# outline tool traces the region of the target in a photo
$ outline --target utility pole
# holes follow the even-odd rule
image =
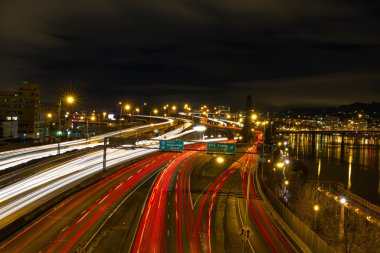
[[[107,149],[108,139],[110,138],[106,137],[104,138],[104,142],[103,157],[103,171],[107,170],[106,169],[106,157]]]

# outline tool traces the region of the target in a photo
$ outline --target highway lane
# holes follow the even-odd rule
[[[263,203],[259,193],[257,191],[255,181],[253,177],[253,173],[256,173],[257,165],[257,155],[251,155],[244,161],[241,172],[241,184],[243,196],[245,196],[245,200],[240,200],[239,207],[240,205],[240,211],[243,215],[242,226],[245,225],[249,227],[251,236],[245,241],[244,248],[252,247],[257,252],[296,252],[285,234],[282,234],[281,230],[274,224],[271,218],[266,212],[263,206]],[[248,204],[248,216],[247,223],[244,224],[246,208],[247,180],[248,175],[250,178],[250,196]]]
[[[70,188],[101,171],[102,171],[102,158],[96,152],[82,157],[74,161],[71,161],[66,164],[58,166],[49,170],[32,176],[0,189],[0,228],[4,227],[13,221],[29,212]],[[145,150],[134,150],[134,152],[122,150],[109,150],[107,155],[108,157],[107,161],[109,166],[115,165],[127,160],[135,158],[148,152]]]
[[[165,231],[165,224],[167,212],[166,206],[167,202],[168,194],[172,191],[171,186],[176,176],[178,168],[183,161],[194,153],[194,151],[185,151],[165,167],[161,172],[154,184],[148,198],[140,223],[131,251],[132,252],[167,252],[165,241],[167,231]]]
[[[0,188],[2,188],[18,181],[26,178],[38,173],[40,173],[65,162],[79,158],[81,156],[94,152],[99,151],[99,149],[95,149],[89,148],[91,149],[77,150],[72,152],[68,152],[59,156],[54,156],[50,158],[43,158],[39,160],[35,160],[34,162],[30,162],[22,166],[22,168],[15,169],[9,170],[4,170],[0,171]]]
[[[158,172],[161,167],[175,157],[176,153],[161,153],[135,163],[122,169],[87,188],[65,201],[48,212],[34,223],[30,225],[11,238],[0,246],[0,252],[61,252],[72,251],[81,245],[84,246],[91,237],[96,229],[110,214],[120,202],[128,196],[139,185],[153,175]]]
[[[199,207],[197,208],[196,219],[196,226],[195,228],[200,237],[201,244],[196,245],[196,252],[213,252],[213,249],[222,246],[220,245],[215,245],[216,240],[214,238],[217,233],[215,229],[216,219],[225,219],[223,213],[216,213],[215,210],[216,202],[218,198],[218,194],[222,188],[234,174],[238,171],[240,167],[238,163],[233,163],[231,166],[224,170],[221,170],[220,173],[210,185],[206,188],[204,193],[200,195]],[[236,232],[236,238],[238,235]]]
[[[194,151],[185,151],[180,154],[176,154],[175,159],[163,168],[152,186],[140,219],[136,215],[132,215],[134,220],[140,220],[133,243],[128,235],[130,242],[123,242],[123,250],[131,248],[131,252],[235,252],[230,251],[224,240],[236,245],[233,249],[241,251],[243,245],[239,235],[239,229],[244,222],[245,198],[248,166],[254,166],[256,162],[256,156],[251,154],[245,154],[229,167],[216,165],[214,156]],[[51,252],[72,250],[80,245],[86,245],[82,241],[95,231],[102,223],[106,216],[102,216],[104,210],[115,210],[118,200],[122,199],[131,186],[118,184],[113,186],[111,191],[92,201],[93,205],[89,205],[83,213],[70,220],[71,222],[59,231],[59,236],[43,249]],[[248,225],[251,229],[253,236],[249,237],[247,252],[292,252],[292,248],[270,219],[263,208],[254,183],[250,188],[251,195],[256,197],[249,200],[249,208]],[[102,243],[98,236],[94,238],[97,243]],[[235,209],[229,210],[233,208],[226,202],[235,204]],[[142,173],[136,169],[134,175]],[[90,246],[96,250],[97,245]]]
[[[241,163],[241,190],[246,200],[240,200],[238,204],[242,221],[241,227],[245,225],[249,227],[251,236],[245,242],[243,246],[247,248],[250,247],[257,252],[295,252],[295,251],[289,242],[286,235],[282,234],[279,228],[277,228],[263,207],[262,199],[257,191],[257,189],[253,175],[256,173],[258,165],[257,159],[257,155],[245,155],[244,161],[239,162]],[[246,210],[247,182],[250,182],[250,189],[248,205],[248,214]],[[256,147],[254,146],[252,151],[255,151]],[[250,177],[248,181],[248,176]],[[246,218],[247,222],[245,223]]]
[[[78,159],[57,166],[49,170],[37,174],[19,181],[6,187],[0,189],[0,230],[14,221],[42,205],[56,196],[82,182],[88,178],[103,170],[103,151],[98,151],[81,157]],[[124,162],[129,161],[141,156],[155,152],[155,149],[141,149],[129,150],[107,149],[107,167],[113,166]],[[166,139],[179,136],[183,128],[181,127],[165,134]],[[153,147],[158,147],[155,143]]]
[[[295,252],[294,248],[288,241],[287,237],[275,225],[262,206],[262,201],[259,193],[256,192],[256,188],[251,177],[250,195],[248,213],[248,217],[245,219],[246,201],[246,185],[249,166],[253,169],[257,166],[257,155],[251,154],[244,154],[213,180],[202,194],[198,196],[197,203],[196,230],[200,235],[201,244],[197,244],[196,252],[241,252],[245,247],[246,252]],[[250,228],[250,235],[248,240],[242,240],[239,233],[245,224]],[[248,151],[254,152],[255,146]]]
[[[174,223],[167,222],[166,227],[167,231],[175,231],[175,235],[168,236],[167,241],[167,248],[175,245],[170,252],[195,252],[196,246],[199,242],[199,239],[195,229],[195,221],[193,209],[194,209],[193,202],[191,195],[191,191],[190,182],[192,169],[200,162],[203,156],[201,152],[195,152],[183,162],[182,166],[179,168],[175,184],[174,199],[172,198],[170,203],[174,203],[175,207],[170,214],[177,219],[171,219]],[[168,222],[170,218],[168,214]]]
[[[82,149],[94,147],[99,145],[103,145],[103,141],[105,137],[110,137],[114,136],[123,137],[134,136],[137,134],[141,133],[159,128],[171,127],[174,121],[171,119],[163,118],[161,119],[165,119],[165,122],[158,123],[136,127],[112,132],[100,135],[95,136],[90,140],[83,139],[77,140],[72,141],[62,142],[60,144],[61,153],[63,153],[77,149]],[[7,151],[0,153],[0,171],[9,168],[22,164],[34,159],[38,159],[43,157],[47,157],[57,155],[57,144],[49,144],[45,145],[20,149]],[[186,123],[187,127],[190,123]]]
[[[195,162],[202,154],[196,151],[184,151],[174,160],[164,168],[153,185],[147,200],[146,206],[142,215],[139,227],[132,247],[130,252],[193,252],[195,236],[194,235],[194,219],[190,189],[190,172]],[[192,150],[205,150],[205,144],[196,144],[185,147]]]
[[[193,151],[185,151],[165,167],[152,186],[145,207],[142,211],[140,222],[130,252],[240,252],[243,248],[243,242],[238,234],[244,222],[245,200],[245,186],[247,168],[254,165],[257,157],[251,154],[245,154],[229,166],[225,165],[221,166],[215,165],[215,156]],[[248,219],[248,225],[252,231],[252,235],[247,242],[247,252],[293,252],[292,248],[270,219],[261,206],[259,194],[255,192],[254,183],[251,188],[250,209]],[[108,247],[98,246],[104,250],[111,248],[110,244],[112,240],[108,238]],[[123,249],[129,251],[128,245],[124,245]]]

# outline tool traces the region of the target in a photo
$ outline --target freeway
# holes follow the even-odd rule
[[[37,173],[0,189],[0,229],[10,226],[14,222],[46,203],[67,190],[72,188],[87,179],[103,170],[103,151],[98,151],[84,155],[79,158],[58,165],[48,170]],[[138,149],[132,150],[116,149],[107,149],[107,166],[109,167],[129,161],[141,156],[156,152],[152,149]],[[165,138],[177,137],[184,128],[180,127],[170,132],[165,134]],[[153,142],[152,145],[158,145]]]
[[[196,249],[195,252],[238,252],[243,250],[245,252],[295,252],[294,246],[289,242],[287,237],[273,222],[264,209],[260,195],[256,190],[255,185],[251,179],[250,195],[248,203],[249,216],[245,217],[247,182],[247,175],[251,175],[249,167],[255,167],[257,155],[251,154],[245,154],[235,161],[214,180],[207,188],[201,200],[198,210],[195,229],[200,235],[201,247]],[[240,241],[241,229],[246,226],[250,229],[250,236],[244,237]],[[247,151],[253,152],[256,146]],[[226,196],[223,196],[222,192],[226,192]],[[240,179],[236,176],[240,174]]]
[[[32,176],[21,180],[6,187],[0,189],[0,230],[24,215],[28,213],[72,187],[101,171],[102,171],[102,160],[101,152],[96,152],[81,157]],[[149,152],[153,152],[153,150],[145,150],[141,149],[131,151],[111,149],[107,151],[107,162],[109,166],[115,165],[130,159],[130,160]]]
[[[173,125],[173,119],[168,119],[164,118],[165,122],[158,123],[130,128],[112,132],[95,136],[90,140],[83,139],[65,142],[60,143],[60,153],[64,153],[69,151],[94,147],[99,145],[103,145],[104,138],[113,136],[124,137],[133,136],[137,134],[158,129],[170,127]],[[49,144],[40,146],[7,151],[0,153],[0,171],[9,168],[22,164],[35,159],[57,155],[57,144]],[[189,125],[188,121],[186,124]]]
[[[193,213],[190,195],[190,171],[196,160],[202,153],[195,151],[185,151],[175,158],[169,165],[164,168],[154,183],[146,204],[134,242],[132,247],[131,252],[183,252],[186,247],[191,253],[196,238],[194,231]],[[194,144],[187,148],[194,150],[205,150],[205,144]],[[187,243],[184,245],[183,240],[186,234]]]
[[[83,250],[89,250],[93,252],[208,252],[240,252],[244,249],[248,252],[293,252],[297,251],[284,233],[276,225],[268,214],[252,177],[257,164],[254,146],[248,149],[249,153],[241,155],[233,155],[231,161],[223,165],[216,164],[214,155],[206,154],[195,150],[205,150],[205,144],[199,143],[181,153],[164,152],[135,163],[122,169],[80,192],[49,211],[35,222],[0,246],[0,251],[9,252],[49,252]],[[43,182],[50,180],[49,186],[60,181],[59,177],[67,180],[71,173],[76,174],[76,169],[67,174],[56,177],[48,175],[39,176]],[[10,191],[3,195],[5,204],[12,203],[18,199],[16,187],[11,192],[10,187],[4,187]],[[242,240],[239,233],[243,225],[251,229],[251,236]],[[73,160],[70,166],[55,170],[56,175],[80,165]],[[109,155],[117,157],[119,152],[126,156],[125,150],[113,150]],[[247,186],[246,181],[250,177],[250,198],[246,201]],[[34,191],[33,187],[25,190],[25,196],[29,196]],[[86,165],[97,159],[89,155]],[[246,202],[248,205],[248,215],[245,219]],[[128,153],[141,152],[140,148]],[[85,171],[90,168],[83,168],[78,171]],[[43,184],[36,188],[44,188]],[[98,166],[94,164],[88,167]]]
[[[123,201],[129,198],[133,192],[139,189],[143,183],[147,181],[159,172],[162,167],[178,154],[173,153],[161,153],[149,157],[145,159],[127,166],[108,176],[73,196],[47,212],[35,222],[23,229],[10,239],[0,246],[0,252],[62,252],[73,251],[79,247],[85,246],[92,238],[95,232],[97,227],[100,227],[102,222],[111,216],[113,210]]]

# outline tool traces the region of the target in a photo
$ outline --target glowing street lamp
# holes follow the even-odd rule
[[[344,226],[345,212],[345,208],[344,210],[346,203],[347,205],[347,200],[343,197],[339,199],[339,201],[341,205],[341,210],[339,230],[339,239],[343,240],[344,238],[345,231],[344,230]]]
[[[320,206],[316,204],[316,205],[313,206],[313,208],[315,212],[315,231],[317,228],[317,216],[320,209]]]
[[[58,126],[59,124],[58,131],[58,148],[57,153],[60,154],[60,139],[62,131],[61,130],[61,117],[62,103],[62,99],[59,100],[58,116]],[[73,104],[75,102],[75,98],[72,96],[70,95],[66,97],[65,96],[64,101],[68,104]]]
[[[164,105],[166,106],[163,106],[161,110],[161,114],[162,116],[166,116],[165,110],[168,108],[168,105]]]
[[[75,99],[73,96],[69,96],[66,98],[66,102],[70,104],[74,103]]]
[[[199,126],[194,126],[193,129],[194,131],[202,133],[202,141],[204,138],[204,136],[203,132],[206,131],[207,128],[206,127],[202,125],[197,125]]]
[[[158,113],[158,109],[154,108],[156,109],[153,109],[153,114],[155,114],[155,115]],[[149,117],[150,121],[150,125],[152,121],[152,109],[150,112],[150,119]]]
[[[216,159],[217,162],[221,164],[222,163],[224,162],[224,158],[220,156],[219,155]]]
[[[278,162],[276,165],[277,168],[282,169],[284,167],[284,163],[282,162]]]
[[[244,227],[247,228],[248,228],[247,222],[248,212],[249,203],[250,185],[251,184],[250,182],[251,176],[250,178],[251,172],[251,166],[248,166],[248,164],[244,164],[238,161],[234,161],[234,162],[239,164],[247,169],[248,173],[247,181],[246,196],[246,204],[244,220]],[[219,155],[216,159],[217,162],[221,164],[222,163],[225,161],[224,157],[220,156]],[[245,252],[245,247],[246,247],[245,243],[245,239],[244,241],[243,247],[243,252]]]

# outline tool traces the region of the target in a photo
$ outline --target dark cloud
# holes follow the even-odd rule
[[[197,1],[152,0],[132,1],[43,1],[11,0],[0,3],[0,81],[2,89],[13,89],[22,80],[39,80],[42,86],[43,101],[52,102],[58,95],[61,86],[70,82],[79,84],[89,107],[112,106],[121,98],[130,98],[138,101],[149,100],[155,103],[167,101],[202,103],[229,103],[237,107],[243,105],[245,96],[250,93],[257,103],[272,105],[331,105],[355,102],[371,102],[379,97],[379,77],[380,36],[376,28],[380,25],[379,4],[373,1],[329,0],[288,1],[274,0],[248,0],[226,1],[217,0]]]

